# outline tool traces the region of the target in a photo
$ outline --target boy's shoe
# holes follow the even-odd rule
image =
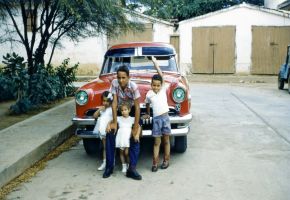
[[[163,161],[163,162],[160,168],[163,169],[165,169],[169,167],[169,162],[167,161]]]
[[[142,180],[142,176],[135,170],[137,169],[131,169],[129,168],[126,173],[126,176],[129,178],[131,178],[135,180]]]
[[[104,170],[106,166],[106,162],[104,160],[103,163],[101,165],[98,169],[98,171],[100,171]]]
[[[157,172],[158,170],[158,166],[157,165],[153,165],[151,169],[152,172]]]
[[[103,174],[103,178],[107,178],[111,176],[110,175],[114,172],[113,171],[112,167],[110,170],[110,168],[106,168]]]

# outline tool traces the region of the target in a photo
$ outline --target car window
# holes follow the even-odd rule
[[[131,70],[137,70],[135,71],[142,70],[155,70],[155,69],[150,56],[134,56],[130,57],[106,57],[105,60],[101,74],[103,74],[112,73],[117,71],[118,67],[125,65]],[[177,72],[178,70],[176,64],[175,57],[173,56],[157,56],[157,61],[162,71],[170,71]]]

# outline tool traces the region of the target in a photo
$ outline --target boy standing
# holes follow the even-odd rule
[[[156,172],[158,170],[159,158],[159,153],[161,141],[161,136],[164,144],[164,159],[160,169],[165,169],[169,166],[170,152],[170,144],[169,137],[171,133],[171,127],[168,113],[169,109],[167,101],[166,88],[163,79],[163,74],[157,62],[156,58],[152,56],[152,61],[158,73],[152,77],[151,87],[152,89],[147,93],[145,101],[146,105],[147,114],[142,118],[150,118],[150,104],[152,105],[153,115],[153,125],[152,134],[155,139],[154,142],[153,155],[153,159],[152,172]]]

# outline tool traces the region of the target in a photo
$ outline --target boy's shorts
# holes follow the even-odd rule
[[[169,116],[167,113],[162,115],[154,117],[153,116],[153,121],[152,136],[155,137],[159,137],[163,135],[170,135],[171,133],[171,126]]]

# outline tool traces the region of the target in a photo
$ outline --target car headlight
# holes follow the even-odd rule
[[[180,103],[184,101],[186,96],[186,93],[184,89],[180,87],[178,87],[174,89],[173,92],[173,96],[172,94],[173,99],[176,103]]]
[[[85,105],[88,101],[88,95],[86,91],[82,90],[80,90],[76,95],[76,103],[80,105]]]

